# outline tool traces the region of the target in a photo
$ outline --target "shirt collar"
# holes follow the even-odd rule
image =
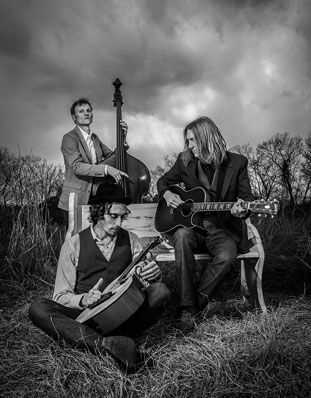
[[[84,139],[85,139],[85,142],[88,138],[92,138],[93,133],[90,131],[90,134],[86,133],[78,124],[77,126],[82,134]]]
[[[92,224],[90,227],[91,234],[96,243],[100,245],[104,245],[106,246],[112,243],[116,238],[117,237],[111,238],[108,236],[101,240],[96,234],[94,230],[94,228]]]

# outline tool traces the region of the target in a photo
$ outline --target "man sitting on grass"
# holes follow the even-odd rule
[[[130,202],[120,185],[105,183],[100,185],[90,204],[90,218],[92,225],[64,242],[59,259],[56,277],[53,300],[43,298],[36,301],[30,306],[29,315],[33,323],[56,340],[64,339],[67,343],[75,347],[107,352],[114,357],[119,364],[131,371],[136,369],[143,364],[146,358],[136,347],[132,337],[139,331],[151,325],[163,311],[170,296],[168,288],[162,282],[156,282],[160,275],[160,270],[155,261],[148,260],[140,264],[142,268],[141,277],[149,283],[145,301],[139,310],[113,332],[113,336],[104,336],[99,325],[94,324],[94,319],[81,324],[76,319],[83,310],[95,303],[101,298],[101,293],[114,279],[118,277],[140,252],[142,248],[136,235],[121,228],[122,223],[130,211],[127,206]]]

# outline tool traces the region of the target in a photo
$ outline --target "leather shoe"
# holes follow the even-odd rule
[[[195,329],[196,324],[194,319],[196,314],[195,308],[191,307],[183,307],[181,310],[179,319],[178,328],[184,333],[188,333]]]

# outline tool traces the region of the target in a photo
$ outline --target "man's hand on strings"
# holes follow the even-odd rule
[[[103,282],[103,278],[100,278],[97,283],[93,286],[93,288],[89,290],[89,292],[84,295],[81,301],[82,307],[87,307],[98,301],[101,297],[101,292],[99,289]]]
[[[168,190],[163,195],[164,199],[166,200],[167,206],[174,208],[176,208],[184,202],[180,197],[179,195],[172,192]]]
[[[248,211],[247,209],[243,208],[244,200],[240,199],[238,199],[236,203],[235,203],[231,209],[231,214],[235,216],[236,217],[241,218],[245,217]]]
[[[122,120],[120,120],[120,125],[124,135],[124,146],[128,148],[129,147],[127,141],[128,126],[126,122]]]
[[[115,168],[111,166],[106,166],[107,168],[107,175],[109,175],[113,177],[118,184],[119,184],[122,182],[122,178],[123,176],[127,178],[129,178],[128,174]],[[128,133],[128,128],[127,123],[122,120],[120,120],[120,125],[122,129],[124,136],[124,146],[128,147],[128,145],[126,141],[127,131]]]
[[[122,176],[129,178],[128,174],[117,169],[111,166],[107,166],[107,174],[111,176],[115,179],[117,183],[121,183],[122,181]]]
[[[161,273],[160,269],[157,263],[153,260],[152,259],[151,253],[147,253],[146,260],[139,264],[141,268],[140,276],[145,280],[148,282],[152,282],[156,280],[160,277]]]

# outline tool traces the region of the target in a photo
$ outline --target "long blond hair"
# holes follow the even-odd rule
[[[183,132],[184,139],[185,145],[185,150],[189,149],[189,143],[187,139],[187,133],[189,129],[192,132],[198,149],[198,157],[202,162],[207,163],[213,163],[217,167],[222,163],[226,156],[226,143],[218,128],[213,121],[209,118],[205,116],[202,116],[187,124]]]

